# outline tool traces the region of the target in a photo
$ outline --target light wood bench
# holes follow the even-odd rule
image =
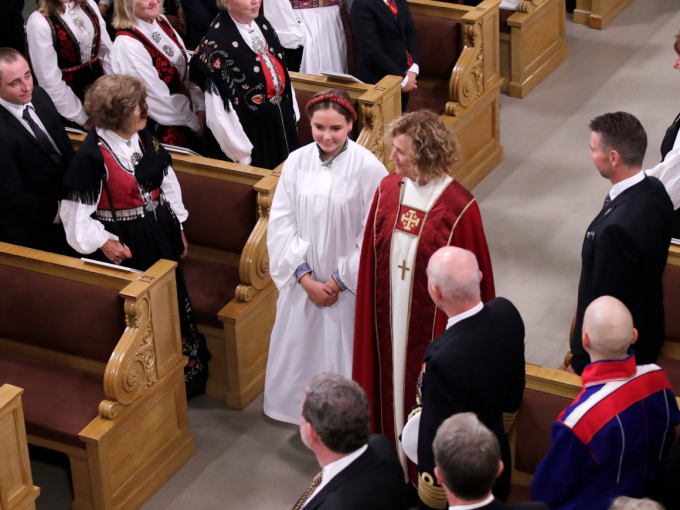
[[[195,443],[189,429],[183,369],[188,359],[182,355],[174,269],[176,263],[162,260],[142,274],[90,265],[76,259],[0,243],[0,280],[4,284],[0,297],[0,383],[24,387],[23,407],[29,443],[63,453],[69,456],[74,492],[73,510],[136,510],[194,454]]]
[[[40,489],[34,486],[31,471],[21,397],[23,389],[7,384],[0,387],[0,510],[35,510],[35,501],[40,493]]]
[[[567,59],[569,50],[566,40],[566,11],[565,0],[522,0],[516,12],[504,9],[500,9],[500,74],[505,80],[501,90],[513,97],[521,98],[525,96],[562,63]]]
[[[594,29],[602,29],[612,21],[632,0],[576,0],[576,7],[573,14],[573,20],[575,23],[584,24]]]
[[[499,40],[499,0],[485,0],[477,7],[472,7],[429,0],[409,0],[409,4],[418,32],[421,62],[417,89],[411,93],[407,111],[430,109],[440,114],[445,122],[451,126],[460,144],[461,152],[454,177],[468,189],[472,189],[501,162],[503,153],[500,143],[500,90],[503,80],[500,75]]]

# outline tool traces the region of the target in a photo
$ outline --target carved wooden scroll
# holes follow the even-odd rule
[[[239,265],[239,276],[242,283],[236,287],[236,298],[242,302],[248,302],[256,293],[267,285],[271,279],[269,272],[269,257],[267,247],[267,231],[271,206],[278,177],[272,175],[259,182],[255,187],[258,192],[257,200],[258,206],[258,220],[243,250]]]
[[[375,155],[384,165],[388,164],[387,158],[385,153],[384,140],[384,126],[382,105],[379,102],[371,106],[362,105],[361,109],[361,113],[363,121],[363,128],[357,141],[358,144],[364,146]]]
[[[522,0],[517,9],[518,12],[529,13],[536,9],[539,6],[545,2],[545,0]]]
[[[469,23],[464,19],[460,21],[463,25],[463,48],[452,73],[449,85],[449,95],[451,99],[445,107],[445,114],[452,116],[458,116],[461,110],[467,107],[484,92],[484,62],[483,33],[482,18],[473,23]]]

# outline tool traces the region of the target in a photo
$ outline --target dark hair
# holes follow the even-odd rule
[[[308,109],[307,114],[310,119],[316,111],[331,109],[342,115],[349,124],[352,120],[352,114],[347,109],[340,105],[329,100],[312,105]],[[310,103],[319,97],[329,94],[336,95],[352,104],[352,101],[349,95],[344,89],[332,88],[330,89],[326,89],[314,95],[310,101]]]
[[[10,64],[16,61],[20,58],[25,58],[20,52],[13,48],[7,47],[2,47],[0,50],[0,64]],[[2,72],[0,70],[0,80],[2,76]]]
[[[594,118],[589,125],[590,129],[600,135],[603,151],[616,151],[625,165],[629,167],[635,167],[642,166],[647,147],[647,135],[639,120],[630,113],[622,112],[607,113],[607,114]]]
[[[492,489],[498,473],[500,458],[500,446],[497,438],[485,425],[481,423],[474,413],[468,412],[454,415],[443,422],[437,432],[433,445],[435,460],[436,465],[442,474],[446,486],[458,498],[467,501],[478,500],[488,496]]]
[[[100,77],[90,86],[85,95],[84,108],[85,113],[90,117],[96,127],[116,131],[126,129],[136,106],[140,106],[142,116],[146,116],[148,109],[146,102],[146,89],[143,83],[138,79],[127,75],[113,74]]]
[[[306,389],[306,396],[302,410],[302,416],[314,429],[319,436],[323,444],[335,453],[352,453],[367,443],[370,435],[370,409],[365,393],[357,383],[334,373],[325,373],[313,377]]]
[[[60,0],[38,0],[38,8],[37,10],[46,16],[51,16],[57,14],[62,14],[66,11],[65,6]],[[75,4],[84,7],[85,4],[87,4],[87,0],[74,0]]]

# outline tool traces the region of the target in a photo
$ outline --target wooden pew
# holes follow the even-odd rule
[[[298,140],[300,146],[313,142],[310,123],[305,114],[305,107],[314,94],[328,88],[341,88],[349,94],[354,104],[358,119],[353,128],[350,138],[368,149],[393,173],[395,165],[389,158],[392,145],[385,143],[384,138],[385,127],[394,119],[401,115],[401,78],[394,76],[387,76],[375,85],[360,83],[349,83],[330,80],[326,77],[290,72],[291,81],[294,88],[301,115],[298,125]]]
[[[33,485],[26,435],[21,397],[23,389],[7,384],[0,387],[0,510],[35,510],[35,501],[41,490]]]
[[[411,92],[407,111],[413,111],[425,108],[439,113],[456,134],[460,144],[461,152],[454,177],[468,189],[472,189],[502,161],[503,150],[500,144],[500,90],[503,80],[500,75],[499,42],[499,0],[484,0],[477,8],[429,0],[408,0],[418,32],[421,59],[417,90]]]
[[[195,443],[189,429],[183,369],[188,359],[182,356],[174,270],[176,263],[162,260],[142,274],[90,265],[76,259],[0,243],[0,280],[4,283],[0,297],[0,384],[8,383],[25,388],[23,404],[28,443],[65,453],[69,457],[74,491],[72,510],[136,510],[194,454]]]
[[[228,406],[243,409],[263,390],[270,336],[274,321],[278,293],[269,275],[269,261],[266,244],[269,213],[280,170],[274,171],[201,157],[173,154],[173,165],[182,189],[184,203],[190,214],[184,228],[190,247],[188,256],[184,261],[184,273],[199,331],[205,335],[212,358],[209,364],[208,396],[224,400]],[[389,163],[390,147],[383,142],[385,125],[401,113],[400,79],[388,76],[376,85],[342,83],[314,76],[291,72],[291,78],[302,107],[301,130],[310,125],[304,114],[304,99],[325,88],[344,88],[356,102],[359,115],[356,130],[357,142],[370,149],[381,161]],[[76,150],[85,136],[70,134]]]
[[[575,23],[584,24],[594,29],[602,29],[614,19],[632,0],[576,0],[576,7],[573,14],[573,20]]]
[[[665,340],[657,363],[666,371],[675,393],[680,396],[680,246],[671,245],[667,263],[663,278],[665,319]]]
[[[513,97],[521,98],[525,96],[563,62],[568,58],[568,46],[566,40],[566,11],[565,0],[523,0],[516,11],[500,9],[500,74],[505,80],[501,90]]]
[[[526,385],[522,402],[515,421],[508,436],[512,453],[512,487],[510,496],[507,501],[509,504],[531,500],[530,485],[536,468],[551,447],[551,426],[561,412],[569,406],[581,391],[582,387],[580,376],[559,370],[526,364]]]

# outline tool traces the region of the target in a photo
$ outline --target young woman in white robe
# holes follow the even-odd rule
[[[264,411],[270,418],[291,423],[299,423],[301,402],[305,386],[314,374],[333,371],[351,379],[357,282],[364,229],[375,192],[380,182],[387,174],[385,167],[370,151],[347,138],[356,116],[346,92],[332,89],[318,93],[307,106],[307,114],[311,122],[314,142],[291,153],[284,165],[271,209],[268,233],[268,244],[271,276],[279,291],[276,319],[271,338],[265,384]]]

